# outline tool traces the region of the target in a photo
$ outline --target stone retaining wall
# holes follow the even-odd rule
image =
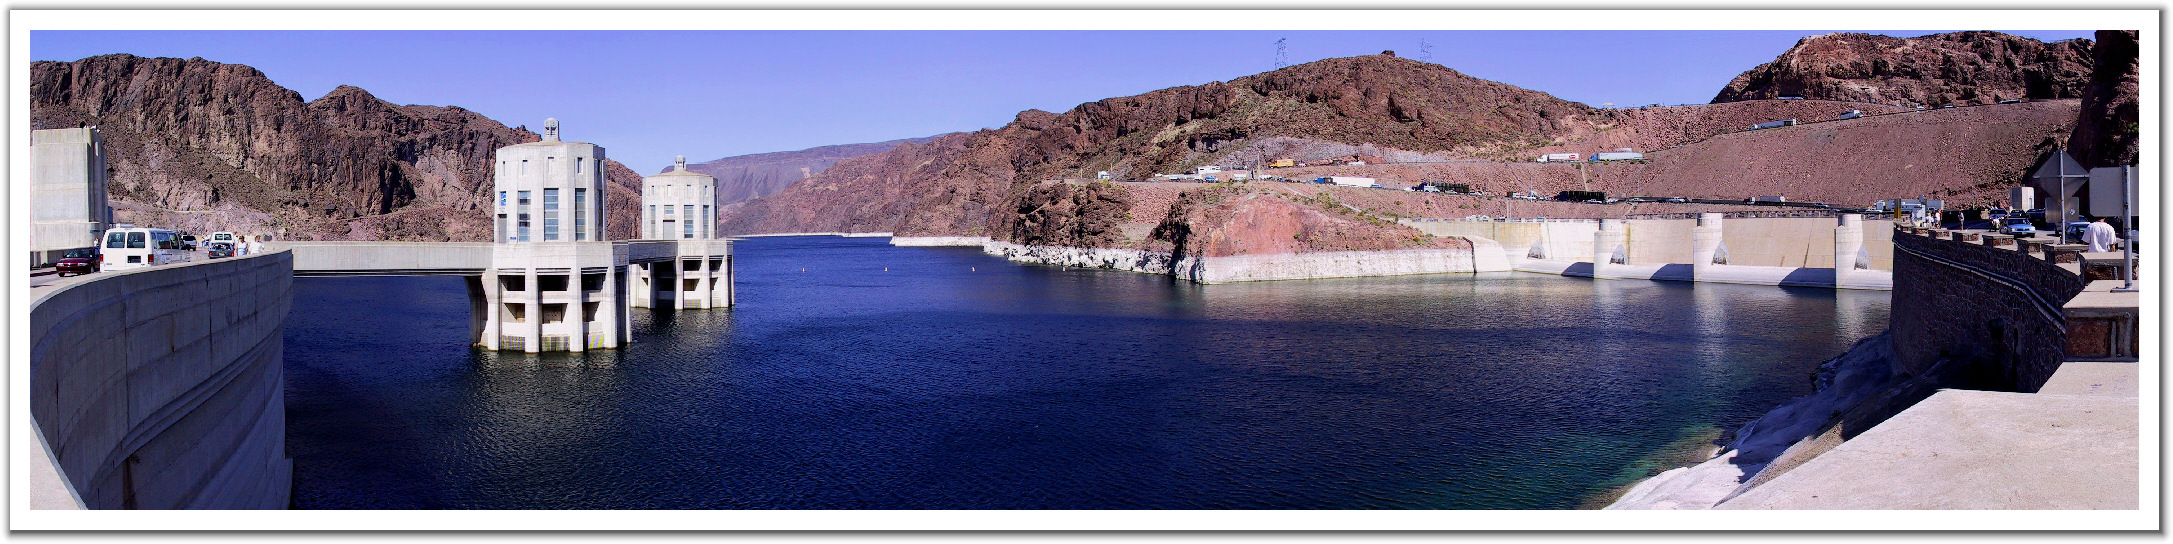
[[[1944,231],[1898,228],[1893,234],[1895,271],[1890,327],[1894,336],[1897,372],[1919,375],[1944,358],[1966,367],[1979,369],[1977,378],[1988,389],[2034,393],[2064,361],[2067,332],[2063,304],[2084,289],[2081,277],[2033,254],[1974,241],[1955,241]]]
[[[284,451],[283,323],[291,304],[292,254],[272,253],[105,273],[43,294],[30,303],[29,407],[43,444],[51,453],[49,467],[74,494],[39,488],[41,479],[32,478],[33,509],[286,509],[292,481],[292,463]]]

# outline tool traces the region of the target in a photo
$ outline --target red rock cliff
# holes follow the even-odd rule
[[[1857,33],[1840,33],[1806,37],[1774,60],[1735,77],[1712,101],[1716,103],[1793,96],[1803,98],[1937,106],[1993,103],[2006,99],[2052,99],[2080,97],[2091,70],[2090,41],[2078,39],[2049,43],[1992,31],[1971,31],[1903,38]]]
[[[67,62],[33,62],[30,80],[33,129],[97,125],[105,138],[111,171],[110,195],[120,221],[205,232],[218,230],[285,235],[289,239],[457,241],[487,241],[491,227],[486,215],[493,154],[498,147],[540,140],[540,136],[523,128],[511,128],[463,108],[389,104],[356,87],[343,86],[312,102],[276,84],[253,67],[202,60],[108,55]],[[634,234],[640,176],[613,161],[607,164],[607,236],[626,239]]]

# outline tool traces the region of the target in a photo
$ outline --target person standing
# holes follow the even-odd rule
[[[262,251],[262,247],[261,240],[263,235],[256,235],[250,237],[245,246],[245,250],[246,254],[255,254]]]
[[[2119,239],[2116,230],[2107,223],[2104,218],[2100,217],[2086,227],[2083,237],[2083,242],[2088,245],[2088,252],[2108,252]]]

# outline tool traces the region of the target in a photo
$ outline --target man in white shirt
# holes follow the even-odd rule
[[[2104,218],[2100,217],[2086,227],[2082,242],[2088,245],[2088,252],[2102,252],[2111,251],[2112,247],[2118,242],[2118,236],[2116,230],[2105,222]]]

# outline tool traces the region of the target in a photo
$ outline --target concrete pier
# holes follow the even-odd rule
[[[1722,243],[1723,225],[1723,213],[1701,213],[1696,220],[1696,225],[1692,230],[1692,265],[1694,277],[1703,278],[1709,276],[1714,264],[1725,264],[1716,262]]]
[[[670,259],[631,265],[626,272],[633,279],[633,296],[630,301],[632,307],[686,309],[705,309],[730,307],[734,299],[732,254],[729,240],[683,240],[670,244],[675,249]]]
[[[1628,247],[1626,243],[1628,235],[1625,223],[1618,219],[1602,219],[1599,223],[1599,228],[1594,234],[1591,258],[1591,277],[1603,279],[1615,279],[1628,276],[1631,272],[1618,270],[1619,267],[1630,264]]]

